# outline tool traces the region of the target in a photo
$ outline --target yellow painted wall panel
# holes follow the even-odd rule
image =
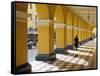
[[[49,26],[38,26],[38,50],[39,54],[49,54]]]
[[[16,3],[16,67],[17,67],[26,63],[27,63],[27,59],[28,61],[27,57],[28,53],[27,55],[27,13],[26,15],[27,11],[27,8],[28,4],[26,3]],[[22,12],[23,14],[23,16],[21,16],[21,14]],[[20,11],[21,13],[19,13]]]
[[[74,29],[74,39],[76,37],[77,33],[77,29]]]
[[[19,66],[23,64],[27,63],[27,23],[23,22],[16,21],[16,66]]]
[[[73,33],[72,35],[72,29],[67,29],[67,44],[72,44],[73,42],[73,37],[72,39],[73,35],[72,37]]]
[[[65,48],[65,37],[64,39],[65,35],[65,30],[62,28],[56,28],[56,48]]]
[[[79,41],[82,41],[82,31],[80,30],[78,30],[78,35]]]
[[[50,53],[54,53],[54,27],[55,26],[51,25],[48,27],[50,28],[49,31],[49,40],[50,38],[49,42],[50,40],[49,45],[49,51]]]
[[[66,33],[65,34],[66,38],[66,42],[65,45],[67,45],[67,28],[65,31]]]
[[[81,33],[82,31],[82,42],[84,39],[84,31],[82,29]]]
[[[72,26],[72,17],[70,11],[67,16],[66,23],[67,25]]]

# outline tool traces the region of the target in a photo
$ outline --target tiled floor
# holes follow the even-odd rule
[[[29,62],[32,66],[32,72],[40,72],[55,71],[70,70],[74,70],[85,69],[96,68],[96,41],[95,39],[93,40],[88,42],[80,46],[79,46],[78,50],[66,50],[66,53],[64,54],[56,54],[56,60],[52,62],[50,61],[44,61],[46,62],[40,61],[36,61],[35,59],[35,55],[36,57],[37,53],[38,52],[34,53],[36,50],[34,52],[34,48],[33,50],[29,50]]]

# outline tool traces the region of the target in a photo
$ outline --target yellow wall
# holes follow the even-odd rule
[[[66,44],[66,38],[65,40],[66,36],[66,31],[64,27],[66,25],[61,25],[64,24],[64,20],[65,22],[64,18],[65,20],[64,15],[63,8],[61,6],[57,6],[56,8],[55,15],[56,19],[56,23],[59,25],[56,25],[56,48],[65,48]],[[60,27],[59,28],[59,26],[60,26]]]
[[[91,25],[89,25],[89,31],[91,31]],[[91,38],[91,32],[89,32],[89,38]]]
[[[27,63],[27,26],[25,22],[22,22],[16,21],[16,66],[19,66],[23,64]]]
[[[50,25],[49,27],[49,31],[50,35],[49,33],[50,41],[49,39],[50,43],[49,41],[50,49],[49,47],[50,53],[53,53],[54,52],[53,48],[54,50],[54,25]],[[52,47],[52,45],[53,45],[53,46]]]
[[[56,8],[55,15],[56,19],[56,23],[64,23],[64,18],[63,11],[61,6],[57,6]]]
[[[81,27],[82,29],[81,19],[79,17],[79,21],[78,26],[79,26],[78,33],[79,43],[82,39],[82,32]]]
[[[67,44],[72,44],[73,43],[73,39],[72,36],[73,38],[72,34],[73,36],[72,31],[71,29],[67,29]]]
[[[56,31],[56,48],[65,48],[66,45],[65,44],[66,40],[65,42],[65,32],[64,28],[57,28]]]
[[[49,44],[54,42],[49,42],[52,41],[52,38],[50,38],[49,34],[53,34],[53,32],[52,27],[47,25],[48,26],[38,26],[38,34],[39,32],[38,39],[38,50],[39,54],[47,54],[51,52],[52,52],[53,47],[51,47],[49,46],[53,44]],[[49,30],[50,30],[50,31],[49,32]],[[50,50],[51,50],[51,51],[50,52]]]
[[[74,29],[74,33],[73,31],[74,35],[74,39],[75,37],[78,33],[77,32],[78,28],[77,27],[78,23],[77,25],[77,16],[75,16],[74,19],[74,25],[73,23]],[[77,29],[76,30],[76,28],[77,28]]]
[[[80,42],[82,39],[82,31],[80,30],[78,30],[78,36]]]
[[[19,66],[24,64],[27,63],[27,3],[16,3],[16,62],[16,66]],[[23,13],[23,16],[19,16],[21,15],[21,13]],[[20,13],[17,12],[17,11],[22,12]]]

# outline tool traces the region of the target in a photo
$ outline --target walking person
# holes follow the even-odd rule
[[[78,45],[78,39],[77,34],[74,39],[74,45],[77,51]]]

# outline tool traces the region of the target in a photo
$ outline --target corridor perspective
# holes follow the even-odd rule
[[[97,68],[97,44],[97,25],[96,20],[97,14],[96,16],[97,7],[95,6],[84,6],[61,4],[51,4],[35,3],[17,2],[16,5],[16,65],[17,73],[22,73],[29,72],[27,73],[43,72],[62,71],[82,70],[95,69]],[[76,36],[78,38],[77,43],[75,40]]]
[[[41,72],[56,71],[62,71],[71,70],[69,71],[74,70],[78,70],[87,69],[91,69],[96,68],[96,52],[95,54],[96,48],[95,39],[93,40],[88,42],[82,45],[80,45],[78,49],[76,50],[78,51],[74,50],[64,50],[67,51],[63,54],[56,54],[56,60],[54,61],[33,61],[29,63],[32,65],[32,72]]]

